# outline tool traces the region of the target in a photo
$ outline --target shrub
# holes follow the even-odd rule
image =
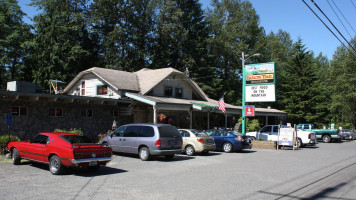
[[[54,132],[63,132],[72,133],[80,135],[84,135],[81,129],[72,128],[68,131],[63,129],[55,129]]]
[[[104,134],[100,133],[98,135],[98,143],[100,144],[103,138],[109,135],[112,131],[110,130],[108,130],[107,133],[102,133]]]
[[[0,155],[2,155],[6,153],[7,151],[7,146],[9,142],[14,141],[20,141],[20,139],[16,136],[10,135],[10,138],[9,135],[2,135],[4,136],[0,136]]]

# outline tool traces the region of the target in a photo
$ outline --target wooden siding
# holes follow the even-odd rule
[[[172,87],[173,91],[173,97],[175,97],[175,88],[183,88],[183,94],[181,98],[186,99],[192,99],[192,89],[190,85],[186,83],[183,76],[175,74],[171,75],[166,78],[161,82],[153,88],[153,92],[152,96],[164,96],[164,89],[166,86],[171,87]]]
[[[122,93],[121,91],[117,91],[110,86],[94,74],[85,74],[74,86],[74,87],[69,90],[68,94],[71,95],[76,95],[76,91],[77,87],[81,92],[81,85],[82,81],[85,81],[85,94],[84,96],[96,97],[105,98],[119,99],[122,97]],[[108,86],[108,94],[102,95],[97,95],[97,89],[96,87],[100,85],[104,85],[107,84]]]

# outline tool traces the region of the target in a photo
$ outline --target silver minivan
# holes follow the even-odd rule
[[[146,161],[152,156],[164,156],[168,159],[173,158],[175,154],[179,154],[182,153],[182,138],[178,131],[176,127],[168,124],[128,124],[120,127],[113,132],[107,136],[102,140],[102,144],[107,145],[111,147],[113,152],[127,153],[138,154],[141,160]]]

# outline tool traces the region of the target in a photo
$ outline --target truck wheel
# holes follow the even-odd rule
[[[324,143],[330,143],[331,139],[332,138],[328,135],[323,135],[322,140]]]
[[[302,140],[299,138],[297,140],[297,147],[300,148],[303,146]]]

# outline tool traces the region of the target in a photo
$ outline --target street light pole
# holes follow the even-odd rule
[[[256,56],[260,56],[260,54],[259,53],[251,55],[252,56],[246,55],[245,55],[243,51],[242,54],[242,74],[243,78],[242,91],[242,134],[245,135],[246,133],[246,129],[245,131],[246,126],[245,115],[245,86],[246,82],[245,71],[245,61],[250,58]],[[246,59],[244,58],[247,57]]]
[[[245,84],[246,80],[245,73],[244,64],[245,66],[245,56],[243,51],[242,54],[242,73],[243,77],[242,92],[242,135],[245,135],[246,132],[245,131],[246,124],[245,123]]]

